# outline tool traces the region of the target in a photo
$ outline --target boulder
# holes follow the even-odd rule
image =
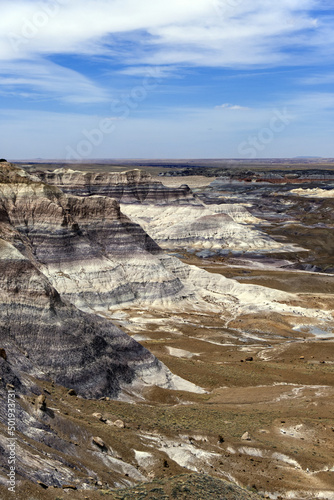
[[[119,428],[124,428],[125,426],[124,422],[121,420],[117,420],[112,424],[115,426]]]
[[[242,436],[241,439],[247,441],[251,441],[251,438],[249,432],[245,432]]]
[[[103,450],[106,450],[107,448],[102,438],[98,437],[93,437],[92,440],[93,444],[94,444],[98,447]]]
[[[45,411],[46,409],[46,396],[42,394],[36,398],[35,403],[36,408],[41,411]]]

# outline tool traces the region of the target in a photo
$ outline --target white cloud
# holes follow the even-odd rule
[[[21,95],[27,92],[47,92],[64,101],[73,102],[97,102],[105,100],[112,91],[104,90],[92,80],[75,71],[50,62],[50,56],[68,54],[85,58],[106,57],[120,66],[119,73],[136,76],[144,74],[149,67],[159,68],[160,77],[168,77],[178,68],[186,66],[205,66],[234,68],[247,67],[268,67],[280,64],[304,64],[310,60],[316,61],[319,54],[328,49],[328,40],[334,40],[333,28],[330,23],[317,23],[310,10],[322,3],[317,0],[251,0],[132,0],[14,0],[2,0],[0,23],[0,59],[2,63],[3,89],[20,88]],[[300,51],[295,55],[289,50],[291,46],[307,49],[306,54]]]
[[[178,69],[175,65],[174,67],[170,66],[155,66],[152,71],[152,66],[142,65],[139,66],[130,66],[125,68],[118,71],[118,73],[130,76],[141,76],[145,77],[154,75],[154,77],[158,79],[170,76],[176,77]]]
[[[0,59],[14,59],[32,57],[43,54],[71,53],[80,54],[111,54],[129,62],[156,64],[165,64],[236,65],[270,64],[274,61],[287,61],[290,57],[281,50],[289,46],[292,34],[298,36],[305,30],[311,31],[306,43],[311,44],[316,20],[307,12],[318,3],[314,0],[281,0],[277,3],[270,0],[184,0],[95,0],[52,0],[42,3],[38,0],[22,1],[2,0],[0,27]],[[128,50],[121,42],[128,39],[133,42]],[[318,36],[315,43],[320,44]]]
[[[250,109],[250,108],[238,105],[234,105],[229,103],[224,103],[224,104],[216,106],[215,105],[215,109],[219,109],[236,110],[245,110]]]
[[[83,104],[109,102],[119,94],[104,81],[117,70],[118,78],[147,76],[154,72],[154,78],[183,77],[182,68],[205,66],[239,69],[292,65],[314,65],[325,61],[329,64],[334,54],[334,22],[330,15],[315,17],[313,9],[321,10],[326,0],[171,0],[36,0],[1,0],[0,33],[0,94],[39,100],[52,98],[66,103]],[[303,143],[310,147],[306,154],[319,154],[310,148],[318,142],[323,148],[322,156],[328,154],[332,144],[329,125],[334,101],[332,93],[307,93],[293,99],[288,95],[280,102],[249,107],[238,104],[238,97],[227,95],[221,99],[237,101],[218,105],[213,109],[175,109],[155,107],[156,118],[143,119],[131,112],[127,120],[117,122],[116,132],[92,152],[92,157],[148,156],[148,150],[153,157],[238,156],[238,144],[268,125],[274,108],[286,108],[297,117],[294,124],[281,134],[264,150],[264,156],[280,156],[280,145],[285,148],[284,155],[304,154]],[[75,147],[82,136],[82,130],[94,128],[103,117],[30,111],[22,111],[4,113],[5,122],[1,125],[1,135],[8,151],[0,154],[15,157],[18,136],[23,156],[64,157],[67,146]],[[81,72],[86,60],[96,61],[98,69],[100,60],[110,62],[110,74],[106,63],[103,67],[104,79],[100,84],[98,75],[84,76]],[[309,79],[297,83],[313,84],[332,83],[333,75],[310,75]],[[62,65],[59,56],[77,56],[76,70]],[[320,139],[313,133],[318,122],[322,135]],[[305,133],[296,136],[295,124]],[[173,92],[179,90],[174,81]],[[112,112],[107,105],[106,115]],[[245,102],[244,95],[239,102]]]

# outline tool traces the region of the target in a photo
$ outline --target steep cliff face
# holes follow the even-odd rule
[[[26,354],[29,359],[28,373],[35,375],[43,374],[50,377],[58,383],[73,388],[84,397],[118,396],[122,387],[132,383],[141,371],[164,371],[164,367],[148,351],[117,328],[110,321],[80,311],[70,304],[63,302],[58,293],[51,285],[47,278],[27,259],[10,244],[0,239],[0,310],[1,344],[10,358],[17,349]]]
[[[0,184],[2,219],[8,221],[7,227],[15,228],[17,232],[9,240],[47,276],[62,296],[85,311],[102,310],[119,303],[150,300],[162,300],[166,297],[174,296],[182,291],[183,286],[180,280],[164,268],[162,251],[140,226],[121,213],[118,202],[107,197],[93,196],[85,198],[64,195],[58,188],[34,182]]]
[[[95,315],[87,314],[81,310],[100,310],[118,302],[134,301],[138,296],[155,293],[161,296],[177,291],[182,288],[181,280],[167,273],[159,262],[160,249],[140,227],[121,214],[118,203],[108,198],[94,197],[86,199],[64,196],[59,189],[45,185],[15,173],[15,182],[0,182],[0,311],[1,341],[10,353],[12,344],[28,353],[30,361],[42,372],[52,377],[56,382],[75,389],[85,397],[119,396],[122,386],[127,386],[131,393],[131,382],[153,383],[176,389],[178,381],[154,356],[107,320]],[[166,279],[155,273],[145,281],[129,279],[129,269],[124,268],[127,261],[142,258],[147,260],[150,255]],[[14,175],[15,170],[6,165],[10,175]],[[189,390],[197,389],[189,383]],[[73,304],[80,306],[80,312]]]
[[[101,195],[113,198],[123,203],[137,203],[148,204],[152,203],[165,205],[166,204],[180,205],[187,204],[201,205],[187,185],[183,185],[177,188],[169,188],[165,186],[160,182],[154,181],[150,175],[143,171],[136,169],[119,173],[92,173],[70,170],[72,169],[57,169],[51,172],[38,173],[40,179],[45,183],[59,187],[64,193],[82,196]]]

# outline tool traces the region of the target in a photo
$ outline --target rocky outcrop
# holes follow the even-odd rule
[[[2,229],[6,238],[47,276],[61,295],[85,311],[102,310],[119,303],[159,300],[176,295],[182,291],[183,286],[180,280],[167,271],[161,261],[163,254],[159,247],[140,226],[121,213],[118,202],[107,197],[95,196],[84,198],[64,195],[58,188],[38,182],[18,182],[9,184],[0,184],[0,215],[4,221]]]
[[[151,370],[160,371],[164,369],[151,354],[107,320],[81,312],[72,305],[64,303],[57,292],[51,285],[47,278],[27,259],[22,256],[13,246],[0,239],[0,317],[1,339],[9,360],[15,356],[13,349],[20,350],[30,361],[25,363],[27,372],[36,376],[49,376],[58,383],[75,389],[79,394],[87,397],[118,396],[123,385],[131,384],[140,371]]]
[[[161,247],[166,249],[209,250],[216,252],[229,250],[239,252],[295,251],[292,245],[284,245],[275,241],[253,227],[259,220],[254,217],[241,205],[221,204],[204,205],[192,192],[186,184],[179,187],[166,187],[160,182],[154,181],[148,173],[138,170],[116,173],[90,173],[61,168],[53,171],[38,174],[42,181],[62,189],[65,193],[85,197],[91,197],[98,194],[114,198],[121,204],[122,212],[126,214],[134,221],[141,225],[144,229]]]
[[[179,279],[166,271],[159,261],[160,249],[140,227],[121,214],[117,201],[102,197],[80,198],[66,196],[57,188],[48,186],[19,175],[14,182],[0,183],[0,322],[2,347],[9,356],[14,345],[29,355],[31,366],[38,367],[36,374],[50,376],[58,383],[75,389],[77,393],[87,397],[107,396],[116,398],[125,386],[131,393],[131,384],[135,384],[136,392],[140,392],[140,385],[156,383],[164,387],[177,388],[179,381],[149,352],[106,319],[82,311],[102,310],[115,303],[128,301],[154,294],[161,296],[178,293],[183,286]],[[140,259],[144,261],[136,278],[129,276],[131,263]],[[147,277],[145,282],[142,277],[150,255],[153,262],[153,274],[146,271]],[[190,383],[189,390],[200,390]],[[16,171],[6,166],[11,175]]]
[[[88,431],[67,417],[67,412],[59,413],[59,400],[50,404],[36,382],[51,381],[73,390],[65,391],[69,398],[77,399],[75,394],[88,398],[110,397],[131,400],[140,398],[145,387],[156,385],[166,388],[203,392],[200,388],[174,375],[152,354],[105,318],[79,310],[68,301],[64,301],[45,275],[32,262],[37,262],[34,247],[27,236],[21,234],[7,222],[0,224],[1,233],[33,255],[30,261],[12,244],[0,237],[0,337],[1,341],[0,364],[0,496],[7,499],[8,492],[9,455],[8,414],[8,389],[15,395],[15,464],[16,482],[15,498],[25,498],[18,495],[22,480],[28,480],[49,487],[65,488],[67,484],[79,489],[96,488],[87,477],[110,474],[110,469],[114,469],[113,479],[117,485],[130,485],[146,479],[134,466],[115,458],[109,448],[100,453],[88,446]]]
[[[165,254],[140,226],[122,213],[117,201],[102,196],[79,197],[64,194],[60,189],[38,182],[26,181],[0,185],[2,223],[0,235],[9,242],[43,274],[64,300],[73,304],[81,310],[111,317],[115,308],[127,306],[145,308],[184,310],[220,311],[228,315],[237,311],[261,310],[266,302],[271,310],[281,309],[274,301],[291,301],[291,295],[254,285],[242,285],[225,277],[208,273],[193,266],[187,266],[177,259]],[[199,244],[221,244],[222,237],[217,228],[221,221],[228,222],[231,216],[245,221],[251,218],[247,211],[225,205],[230,213],[213,213],[212,209],[189,207],[155,207],[151,206],[144,208],[148,221],[143,218],[143,224],[151,222],[156,212],[156,238],[161,228],[165,240],[172,244],[184,244],[188,233],[192,231],[194,240],[189,242],[200,248]],[[127,209],[138,210],[142,205],[121,205]],[[250,245],[254,236],[252,231],[246,243]],[[285,311],[294,311],[290,306],[284,306]],[[242,243],[242,231],[237,235]],[[307,311],[307,315],[312,315],[313,311]],[[176,227],[174,242],[172,236]],[[238,227],[247,229],[244,224]]]
[[[162,255],[160,248],[141,228],[121,213],[117,201],[95,195],[87,199],[64,195],[57,187],[48,186],[10,165],[0,165],[0,451],[0,495],[8,493],[8,416],[7,397],[9,388],[15,394],[16,408],[15,446],[17,493],[22,480],[34,481],[42,487],[75,488],[96,488],[87,477],[108,474],[114,468],[113,477],[116,484],[130,485],[146,479],[134,466],[115,457],[109,447],[102,451],[86,444],[94,437],[67,416],[66,402],[49,403],[49,397],[42,393],[38,384],[43,381],[73,389],[65,392],[69,398],[77,400],[76,393],[80,397],[134,400],[141,398],[146,387],[157,385],[164,388],[203,392],[201,388],[174,375],[151,353],[114,325],[109,319],[82,310],[101,310],[113,303],[133,300],[138,296],[173,293],[183,286],[178,278],[164,270],[165,282],[161,274],[147,270],[149,258],[159,270],[164,269],[159,260]],[[136,282],[126,264],[130,260],[142,261],[140,275]],[[59,413],[59,403],[63,408],[63,414]]]
[[[41,499],[40,491],[49,487],[64,488],[72,484],[74,489],[96,489],[95,484],[99,475],[110,474],[110,467],[115,468],[114,479],[117,483],[127,485],[146,480],[133,465],[112,458],[112,452],[108,449],[106,454],[97,453],[89,443],[90,437],[89,432],[81,426],[80,418],[69,418],[68,413],[68,403],[63,401],[62,410],[59,410],[59,398],[56,403],[48,391],[42,391],[27,373],[37,373],[41,369],[37,366],[34,350],[40,350],[37,344],[31,348],[27,358],[20,346],[11,339],[8,343],[9,347],[8,361],[0,359],[0,498],[32,498],[24,494],[25,480],[36,484],[34,493]],[[7,426],[8,420],[7,400],[15,405],[14,431],[9,435]],[[8,493],[9,481],[9,459],[14,457],[15,489]],[[55,333],[54,322],[50,331],[45,330],[52,353],[55,345],[52,334],[59,336],[60,327]],[[63,337],[65,341],[64,352],[60,351],[57,358],[60,363],[60,357],[66,358],[66,332],[64,327]],[[64,367],[66,371],[80,372],[80,368],[75,364],[71,367]],[[71,361],[73,361],[74,346],[72,346],[69,355]],[[76,338],[76,343],[81,351],[81,341]],[[94,369],[89,378],[93,381],[95,374]],[[36,343],[41,339],[40,335],[35,335]],[[100,370],[106,372],[107,367],[101,365]],[[108,364],[108,353],[103,359]],[[120,349],[115,354],[115,358],[120,355]],[[81,316],[81,327],[84,321]],[[86,368],[88,376],[89,365]],[[43,356],[48,357],[46,351]],[[69,327],[74,326],[70,322]]]
[[[153,180],[150,174],[138,169],[117,173],[94,173],[77,171],[62,168],[49,172],[39,172],[39,178],[45,183],[59,187],[64,193],[80,196],[86,196],[99,195],[111,197],[123,203],[160,204],[164,205],[166,204],[181,205],[186,204],[201,205],[199,201],[194,195],[189,187],[185,184],[177,188],[170,188],[165,186],[160,182]]]
[[[260,220],[254,217],[241,205],[221,204],[223,205],[213,205],[203,206],[180,206],[176,207],[148,206],[144,213],[138,205],[122,205],[122,210],[134,221],[141,225],[146,232],[164,249],[173,250],[201,251],[206,250],[224,254],[229,251],[242,252],[279,252],[296,251],[297,247],[290,244],[281,244],[254,227]]]

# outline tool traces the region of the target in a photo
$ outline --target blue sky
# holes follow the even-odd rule
[[[31,0],[2,0],[0,26],[0,156],[11,159],[48,158],[80,161],[92,158],[255,158],[309,156],[334,157],[334,8],[332,0],[171,0]]]

